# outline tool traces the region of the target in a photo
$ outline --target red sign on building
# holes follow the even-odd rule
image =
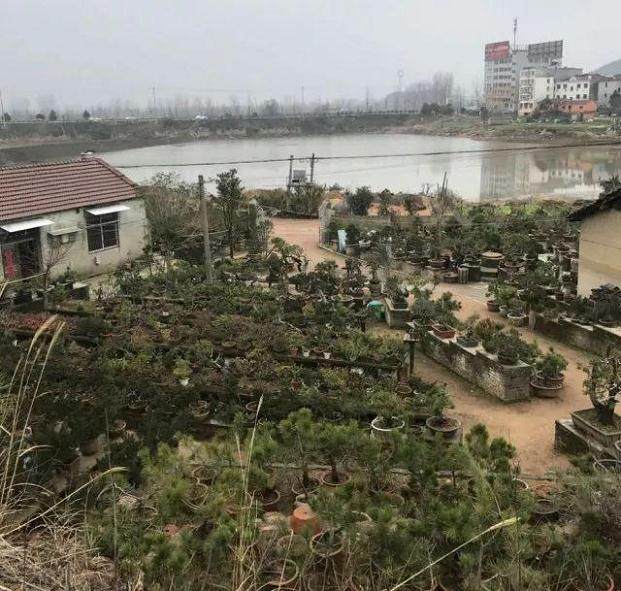
[[[485,49],[485,61],[497,61],[502,59],[506,59],[510,53],[510,45],[509,41],[503,41],[494,43],[486,44]]]

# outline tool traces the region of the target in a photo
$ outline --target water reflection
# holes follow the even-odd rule
[[[297,158],[308,157],[314,152],[319,158],[315,168],[315,181],[328,185],[337,183],[346,189],[368,184],[374,191],[389,188],[393,191],[418,192],[423,184],[440,185],[444,172],[448,173],[450,188],[469,201],[485,201],[512,198],[541,197],[595,197],[599,191],[598,183],[612,175],[621,173],[621,146],[562,147],[528,150],[522,145],[457,138],[398,134],[352,135],[219,140],[211,140],[175,145],[156,146],[108,153],[103,156],[137,182],[143,182],[159,171],[175,171],[185,180],[195,182],[199,173],[212,180],[216,174],[227,169],[232,165],[159,167],[158,163],[177,164],[278,159],[287,159],[291,153]],[[288,162],[261,162],[237,165],[245,187],[267,188],[284,187],[288,171]],[[374,155],[410,154],[404,157],[321,160],[321,157]],[[294,168],[305,168],[309,173],[309,161],[295,161]],[[122,168],[127,165],[150,165],[143,168]],[[511,151],[484,152],[480,150],[507,150]],[[208,185],[208,190],[214,190],[213,182]]]
[[[599,146],[597,147],[559,148],[542,150],[513,152],[482,159],[481,167],[481,183],[479,196],[482,201],[502,199],[509,197],[573,197],[578,198],[593,197],[598,194],[600,182],[619,172],[621,168],[621,149],[617,146],[613,147]]]

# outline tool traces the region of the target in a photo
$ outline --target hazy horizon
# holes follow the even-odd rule
[[[241,100],[301,100],[303,85],[305,102],[338,98],[377,99],[397,89],[399,69],[403,71],[403,86],[429,78],[437,71],[452,72],[467,95],[483,77],[483,45],[488,42],[512,39],[512,18],[519,20],[518,43],[565,39],[565,64],[591,70],[621,57],[621,49],[616,39],[621,8],[618,0],[600,0],[595,8],[577,0],[558,2],[472,0],[468,3],[446,0],[436,2],[347,0],[341,2],[274,0],[270,2],[231,0],[225,3],[208,1],[196,6],[192,1],[134,0],[130,3],[117,0],[95,3],[79,3],[67,0],[5,0],[0,25],[0,50],[5,58],[0,76],[0,88],[7,108],[93,107],[121,100],[144,106],[155,100],[163,103],[177,96],[198,97],[224,103],[234,96]],[[596,16],[597,36],[584,23]]]

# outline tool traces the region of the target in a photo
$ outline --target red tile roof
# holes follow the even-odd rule
[[[85,157],[79,160],[0,167],[0,222],[83,207],[112,203],[137,197],[136,184],[101,159],[92,157]]]

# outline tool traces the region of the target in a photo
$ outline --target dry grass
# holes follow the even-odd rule
[[[34,406],[37,398],[46,394],[40,392],[41,383],[50,355],[64,328],[64,323],[53,315],[39,329],[33,337],[28,349],[16,365],[8,390],[0,400],[0,590],[29,590],[45,591],[60,590],[81,591],[113,588],[114,569],[110,560],[98,556],[86,544],[80,528],[76,527],[70,502],[94,481],[89,481],[65,497],[56,499],[50,490],[28,481],[27,461],[37,452],[37,447],[30,445],[30,425]],[[107,471],[96,478],[105,477],[114,471]]]

